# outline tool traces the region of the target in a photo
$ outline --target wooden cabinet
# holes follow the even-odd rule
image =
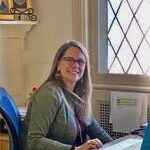
[[[9,150],[9,138],[8,134],[2,133],[0,133],[0,150]]]

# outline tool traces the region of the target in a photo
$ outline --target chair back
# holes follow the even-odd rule
[[[21,126],[21,119],[20,114],[18,108],[13,99],[6,90],[2,87],[0,87],[0,113],[4,119],[7,125],[9,134],[10,136],[10,149],[13,150],[19,150],[19,137]]]

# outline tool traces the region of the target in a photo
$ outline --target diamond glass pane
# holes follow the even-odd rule
[[[110,1],[114,11],[116,12],[114,13],[116,13],[122,0],[108,0]]]
[[[134,57],[133,53],[132,53],[130,48],[129,45],[125,39],[118,53],[119,60],[120,60],[123,67],[125,71],[126,72],[131,62]]]
[[[109,4],[108,5],[108,12],[111,12],[109,13],[108,24],[108,30],[110,28],[110,24],[111,25],[114,18],[114,14]]]
[[[136,52],[137,49],[143,37],[143,36],[138,25],[137,26],[137,22],[134,20],[133,20],[131,25],[127,34],[127,38],[131,46],[133,51]]]
[[[149,18],[150,14],[150,1],[148,0],[147,0],[143,1],[143,3],[141,5],[141,6],[138,11],[136,15],[136,17],[139,23],[142,27],[143,32],[146,33],[146,32],[150,26],[150,16]]]
[[[142,1],[140,0],[127,0],[129,1],[128,2],[131,7],[133,11],[134,12],[135,12]],[[126,1],[128,1],[126,0],[124,0]]]
[[[119,72],[120,73],[124,73],[117,59],[116,58],[111,68],[110,73],[115,73],[113,74],[117,73],[116,74]]]
[[[116,20],[115,20],[112,26],[108,35],[109,39],[110,39],[111,43],[113,46],[116,52],[118,49],[120,44],[122,39],[123,39],[123,34]],[[118,36],[113,36],[116,35]]]
[[[150,49],[148,45],[145,40],[144,40],[137,54],[137,57],[143,69],[145,74],[146,74],[146,72],[148,68],[149,66],[150,68]]]
[[[150,29],[145,36],[148,42],[148,45],[150,45]],[[150,48],[149,49],[150,51]]]
[[[108,49],[109,53],[108,51],[108,68],[110,68],[111,64],[112,64],[115,57],[115,55],[113,51],[111,46],[109,46]]]
[[[134,58],[133,64],[132,62],[131,68],[130,68],[128,73],[131,74],[141,74],[142,76],[143,73],[140,68],[139,65],[135,59]]]
[[[132,14],[128,5],[126,2],[127,1],[123,1],[119,11],[117,15],[117,17],[122,27],[124,32],[126,32],[128,27],[130,23],[132,18]],[[125,11],[123,10],[126,10],[126,15],[124,15]],[[123,16],[125,17],[122,17]]]

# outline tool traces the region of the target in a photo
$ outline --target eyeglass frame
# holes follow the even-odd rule
[[[85,66],[87,64],[87,60],[81,59],[83,58],[76,59],[72,57],[62,57],[61,60],[63,60],[69,63],[71,64],[69,65],[73,65],[75,62],[80,66]]]

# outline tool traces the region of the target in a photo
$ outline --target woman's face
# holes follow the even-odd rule
[[[60,61],[58,65],[57,71],[60,71],[61,76],[66,85],[66,86],[74,88],[75,85],[78,80],[80,80],[84,73],[85,68],[86,64],[86,60],[85,57],[79,48],[75,47],[71,47],[69,48],[68,48],[63,56]]]

